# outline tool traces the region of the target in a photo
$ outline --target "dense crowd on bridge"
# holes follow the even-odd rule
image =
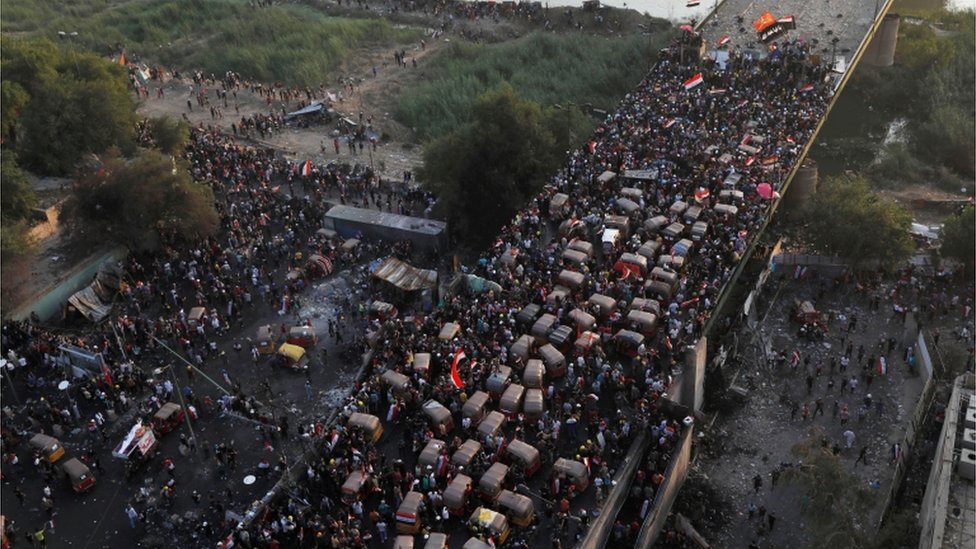
[[[396,510],[411,489],[422,493],[428,529],[447,531],[474,508],[475,496],[460,513],[444,515],[444,492],[462,469],[448,459],[470,438],[481,446],[463,472],[476,480],[497,460],[512,465],[505,487],[527,484],[553,502],[537,513],[559,525],[553,546],[566,542],[590,520],[586,515],[606,494],[623,453],[638,433],[647,432],[656,457],[641,471],[650,501],[686,424],[662,406],[683,349],[697,341],[725,282],[764,218],[771,202],[759,191],[764,182],[774,191],[814,129],[830,93],[823,68],[809,64],[803,42],[790,42],[762,62],[733,53],[726,68],[683,66],[677,44],[664,53],[649,75],[599,127],[592,140],[570,154],[565,168],[509,223],[472,272],[498,284],[503,291],[450,297],[431,314],[405,318],[363,314],[362,325],[373,343],[365,375],[343,407],[343,419],[356,412],[378,416],[389,434],[378,441],[345,421],[321,429],[323,449],[309,465],[297,491],[314,505],[298,507],[292,498],[233,534],[243,546],[272,547],[300,540],[303,546],[365,547],[372,536],[393,536]],[[288,314],[300,308],[301,293],[283,277],[288,268],[312,252],[328,254],[338,265],[352,265],[379,252],[364,249],[344,256],[337,240],[319,234],[326,193],[339,189],[343,197],[391,209],[396,195],[367,169],[336,165],[314,166],[304,175],[299,165],[239,144],[225,133],[197,129],[186,152],[193,178],[214,187],[221,222],[219,237],[127,259],[123,307],[106,326],[70,343],[106,354],[114,384],[97,377],[84,389],[93,399],[66,415],[59,410],[72,405],[64,399],[35,414],[41,423],[23,430],[48,430],[60,417],[82,421],[98,410],[162,404],[171,388],[124,364],[160,356],[159,340],[183,351],[196,365],[223,364],[215,345],[250,310],[262,307]],[[499,429],[481,433],[476,418],[461,411],[478,392],[495,393],[489,382],[505,366],[513,368],[509,382],[528,385],[527,370],[534,359],[545,359],[545,378],[536,388],[544,395],[545,412],[508,411]],[[52,369],[49,355],[64,338],[30,325],[6,325],[3,351]],[[551,470],[559,457],[586,465],[585,490]],[[216,503],[207,517],[210,526],[186,525],[200,535],[218,535],[225,522]],[[47,393],[60,374],[29,369],[36,397]],[[454,421],[451,427],[428,420],[423,404],[432,400],[446,407]],[[439,438],[445,443],[430,470],[418,464],[417,452]],[[356,471],[371,477],[363,492],[342,498],[344,481]],[[517,440],[538,449],[539,468],[509,454]],[[189,329],[187,310],[204,304],[210,312],[200,328]],[[249,398],[224,373],[233,393],[222,401],[228,408]],[[414,367],[417,355],[431,354],[430,374]],[[388,370],[408,376],[406,386],[390,387]],[[583,242],[593,242],[580,260],[565,256]],[[614,528],[614,537],[632,541],[636,528]],[[455,380],[449,374],[460,350],[466,356]],[[542,540],[527,527],[514,537],[528,542]],[[569,337],[556,344],[554,327],[569,326]],[[537,334],[534,329],[544,312],[555,320]],[[632,311],[652,313],[653,323],[637,322]],[[500,406],[494,393],[485,412]],[[704,223],[704,230],[692,234],[693,221]],[[703,84],[688,85],[700,71]],[[557,353],[540,354],[546,343]]]

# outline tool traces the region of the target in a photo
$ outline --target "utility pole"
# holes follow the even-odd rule
[[[171,376],[182,407],[184,412],[184,421],[189,431],[194,444],[191,451],[199,445],[199,442],[192,427],[190,419],[189,409],[186,404],[183,394],[173,367],[172,365],[165,366],[169,371]]]

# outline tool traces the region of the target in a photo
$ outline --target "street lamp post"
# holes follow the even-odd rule
[[[837,43],[839,42],[839,38],[835,36],[831,39],[832,46],[831,69],[833,71],[836,67],[836,51]]]

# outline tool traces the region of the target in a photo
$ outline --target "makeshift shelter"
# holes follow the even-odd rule
[[[394,257],[389,257],[373,271],[373,277],[386,285],[400,298],[406,300],[416,297],[418,293],[428,292],[433,296],[436,292],[438,283],[436,271],[417,268]]]

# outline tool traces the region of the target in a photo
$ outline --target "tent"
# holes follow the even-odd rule
[[[404,292],[412,292],[420,290],[437,288],[437,272],[432,270],[419,269],[394,257],[390,257],[377,267],[373,273],[374,277],[391,285]]]

